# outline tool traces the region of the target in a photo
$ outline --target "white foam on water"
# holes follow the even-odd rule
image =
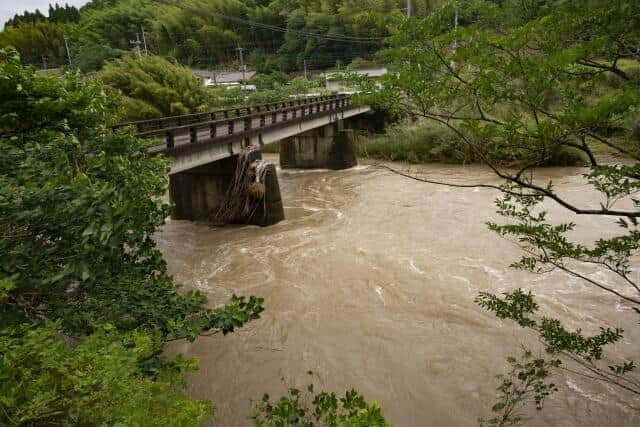
[[[500,271],[485,265],[483,265],[482,268],[483,271],[488,274],[499,279],[502,279],[503,277],[502,273]]]
[[[413,260],[411,260],[410,259],[409,264],[414,271],[419,274],[424,275],[425,273],[426,272],[420,269],[415,265]]]
[[[576,384],[572,379],[568,377],[566,381],[568,388],[581,395],[585,398],[594,402],[598,403],[603,404],[607,403],[607,399],[602,396],[593,394],[594,393],[589,393],[585,391]]]
[[[383,291],[382,287],[378,286],[376,286],[375,289],[375,291],[382,302],[384,306],[385,305],[386,307],[386,303],[382,295],[382,291]]]
[[[305,211],[306,210],[314,212],[317,212],[323,210],[322,208],[319,208],[311,206],[304,204],[303,203],[302,207]]]

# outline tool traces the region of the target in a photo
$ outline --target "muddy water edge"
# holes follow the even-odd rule
[[[276,397],[291,387],[304,387],[311,381],[319,388],[340,392],[354,387],[381,405],[389,421],[398,426],[477,426],[477,417],[487,415],[495,397],[496,375],[506,369],[505,357],[518,354],[522,345],[540,349],[537,339],[511,322],[504,322],[472,303],[479,291],[502,292],[520,287],[534,290],[544,313],[564,320],[569,326],[591,332],[604,325],[625,328],[625,340],[611,350],[618,357],[637,357],[640,338],[636,317],[621,301],[562,273],[535,275],[510,269],[508,265],[520,257],[520,249],[487,229],[486,221],[499,220],[493,202],[498,192],[486,189],[458,189],[415,182],[361,162],[361,166],[345,171],[278,171],[287,220],[267,229],[253,226],[215,227],[206,224],[170,220],[156,237],[173,276],[187,287],[207,293],[212,307],[225,302],[232,293],[264,297],[266,309],[261,319],[230,335],[199,338],[195,343],[175,343],[168,351],[198,357],[201,369],[189,379],[188,390],[193,397],[211,399],[216,407],[215,426],[247,426],[251,405],[266,392]],[[640,402],[614,390],[560,372],[555,379],[561,390],[548,401],[544,411],[526,422],[533,426],[638,426]],[[598,197],[584,186],[580,168],[551,168],[535,172],[540,180],[551,178],[562,193],[581,206],[597,206]],[[423,165],[411,168],[435,179],[469,183],[500,183],[489,171],[482,166]],[[599,236],[618,231],[614,222],[595,218],[579,218],[548,203],[554,221],[570,220],[578,223],[576,238],[586,243]],[[583,273],[597,277],[605,273],[594,268]],[[277,164],[277,157],[266,157]]]

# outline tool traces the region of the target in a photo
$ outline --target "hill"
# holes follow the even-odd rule
[[[187,66],[209,67],[221,64],[233,64],[242,52],[244,59],[261,72],[302,70],[305,65],[310,68],[323,68],[350,63],[355,57],[369,58],[382,46],[382,38],[388,35],[388,25],[402,15],[406,6],[406,0],[233,0],[93,0],[78,11],[67,10],[68,19],[60,18],[61,13],[50,7],[50,17],[34,13],[18,15],[8,22],[0,35],[0,47],[11,45],[19,50],[24,62],[43,67],[63,66],[68,63],[65,41],[66,36],[72,63],[86,72],[100,69],[106,60],[118,57],[139,47],[152,53],[174,59]],[[412,7],[415,14],[427,14],[439,0],[415,1]]]

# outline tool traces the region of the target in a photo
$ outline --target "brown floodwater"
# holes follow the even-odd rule
[[[272,227],[236,226],[218,228],[203,224],[170,220],[156,238],[177,281],[207,294],[212,306],[224,303],[232,293],[263,296],[266,304],[262,318],[228,336],[201,337],[194,343],[176,343],[169,351],[194,356],[200,360],[200,370],[189,378],[188,391],[193,397],[210,399],[216,404],[215,426],[247,426],[251,405],[266,392],[274,396],[283,394],[288,387],[304,387],[310,382],[325,390],[340,392],[353,387],[381,405],[388,420],[398,426],[474,426],[479,416],[486,416],[495,398],[496,374],[506,369],[505,357],[520,354],[522,345],[540,349],[537,339],[511,321],[501,321],[472,302],[479,291],[502,292],[520,287],[534,290],[545,314],[560,318],[571,327],[595,333],[602,324],[627,330],[624,341],[611,350],[616,357],[638,356],[638,318],[625,303],[559,271],[537,276],[507,267],[521,256],[518,247],[488,230],[485,221],[499,220],[493,202],[498,193],[489,189],[459,189],[415,182],[368,164],[344,171],[278,171],[287,220]],[[548,400],[543,411],[528,419],[527,426],[639,426],[640,401],[613,389],[561,371],[554,377],[561,390]],[[537,171],[539,179],[552,178],[562,194],[581,206],[597,206],[598,197],[584,185],[580,168],[553,168]],[[411,168],[432,178],[467,183],[500,183],[482,166],[425,165]],[[578,222],[574,237],[585,242],[618,230],[613,221],[575,216],[549,202],[552,219]],[[581,268],[589,277],[607,279],[606,274],[595,267]]]

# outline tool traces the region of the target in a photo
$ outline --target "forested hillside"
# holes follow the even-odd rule
[[[56,19],[61,14],[52,9],[54,14],[46,18],[39,12],[17,16],[8,22],[0,36],[0,46],[13,45],[20,53],[24,62],[44,67],[46,62],[49,67],[66,65],[68,61],[63,40],[68,39],[71,61],[85,71],[99,70],[105,60],[120,56],[137,48],[132,42],[141,39],[141,50],[145,43],[149,52],[175,59],[185,65],[204,67],[231,65],[238,56],[238,48],[242,48],[246,59],[262,71],[277,69],[287,72],[302,69],[306,63],[309,68],[322,68],[348,63],[356,57],[368,58],[382,47],[382,38],[388,34],[388,24],[406,12],[407,0],[189,0],[185,1],[165,0],[93,0],[79,10],[79,14],[69,13],[69,19]],[[425,14],[436,6],[441,0],[414,0],[410,7],[414,15]]]

